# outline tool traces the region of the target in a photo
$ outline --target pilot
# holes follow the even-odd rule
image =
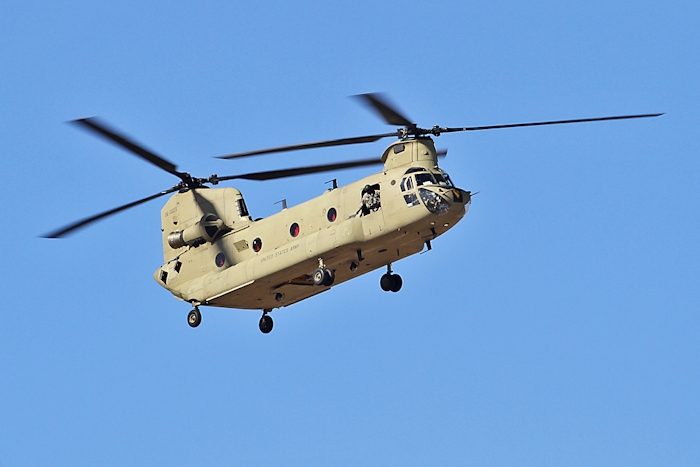
[[[369,185],[366,185],[362,191],[362,214],[367,216],[370,212],[370,208],[372,204],[373,200],[373,191]]]

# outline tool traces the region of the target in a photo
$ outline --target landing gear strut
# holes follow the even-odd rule
[[[202,319],[201,314],[197,306],[195,305],[194,309],[189,312],[188,315],[187,320],[190,327],[195,328],[200,324]]]
[[[387,267],[387,272],[381,277],[380,281],[380,285],[383,291],[388,291],[397,292],[401,289],[402,285],[402,277],[396,274],[392,274],[391,266],[390,263]]]
[[[319,267],[314,272],[312,276],[314,284],[318,286],[329,286],[333,284],[334,280],[334,271],[325,267],[323,261],[319,258]]]
[[[269,333],[272,329],[274,324],[272,318],[267,314],[273,310],[269,309],[265,309],[261,318],[259,322],[259,328],[261,332],[265,334]]]

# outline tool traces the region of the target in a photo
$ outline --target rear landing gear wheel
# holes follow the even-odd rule
[[[266,314],[264,314],[261,318],[259,322],[259,328],[261,332],[265,334],[269,333],[272,329],[274,324],[272,318]]]
[[[202,320],[201,314],[197,307],[195,308],[189,312],[187,320],[190,327],[195,328],[201,323],[201,318]]]

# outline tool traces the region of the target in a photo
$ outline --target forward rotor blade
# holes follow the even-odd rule
[[[354,96],[377,113],[390,125],[404,126],[408,128],[415,128],[416,124],[411,122],[408,118],[403,115],[391,105],[387,101],[385,97],[378,93],[367,93]]]
[[[457,127],[439,128],[440,133],[445,133],[463,131],[473,131],[510,128],[564,124],[617,120],[655,117],[663,115],[663,113],[657,113],[655,114],[642,114],[634,115],[614,116],[579,119],[548,121],[524,123],[497,125],[469,127]]]
[[[68,234],[86,226],[92,223],[130,208],[178,190],[178,187],[174,187],[169,189],[148,197],[139,200],[81,220],[64,227],[58,230],[43,235],[44,238],[60,238],[65,236]]]
[[[236,175],[220,177],[217,176],[214,180],[216,182],[235,179],[257,180],[259,181],[291,177],[322,172],[360,167],[364,166],[379,165],[383,163],[380,159],[373,158],[356,161],[326,164],[279,170],[258,172]]]
[[[106,124],[95,117],[72,120],[71,123],[81,126],[105,138],[169,173],[187,182],[185,174],[177,171],[176,165],[139,145],[112,129]]]
[[[401,136],[399,132],[381,134],[347,138],[300,144],[264,149],[221,156],[216,157],[220,159],[232,159],[252,156],[266,154],[283,152],[306,149],[366,143],[373,142],[383,138],[392,136],[397,137]]]

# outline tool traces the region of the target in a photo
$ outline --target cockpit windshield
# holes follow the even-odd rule
[[[449,187],[454,187],[454,185],[451,180],[448,174],[444,172],[441,174],[435,174],[435,176],[438,181],[441,185],[445,185]]]
[[[443,185],[444,186],[448,184],[442,174],[437,173],[433,173],[434,177],[439,185]]]
[[[435,185],[444,186],[452,188],[454,185],[448,174],[441,171],[432,173],[423,168],[411,168],[406,171],[406,175],[401,182],[401,191],[405,191],[413,189],[413,186],[409,174],[413,174],[415,178],[416,186],[426,186]]]
[[[450,187],[454,186],[448,174],[444,173],[415,173],[416,183],[417,186],[430,185],[437,185]]]
[[[427,173],[416,173],[415,177],[417,186],[430,185],[434,185],[437,183],[434,178],[432,174],[425,172]]]

